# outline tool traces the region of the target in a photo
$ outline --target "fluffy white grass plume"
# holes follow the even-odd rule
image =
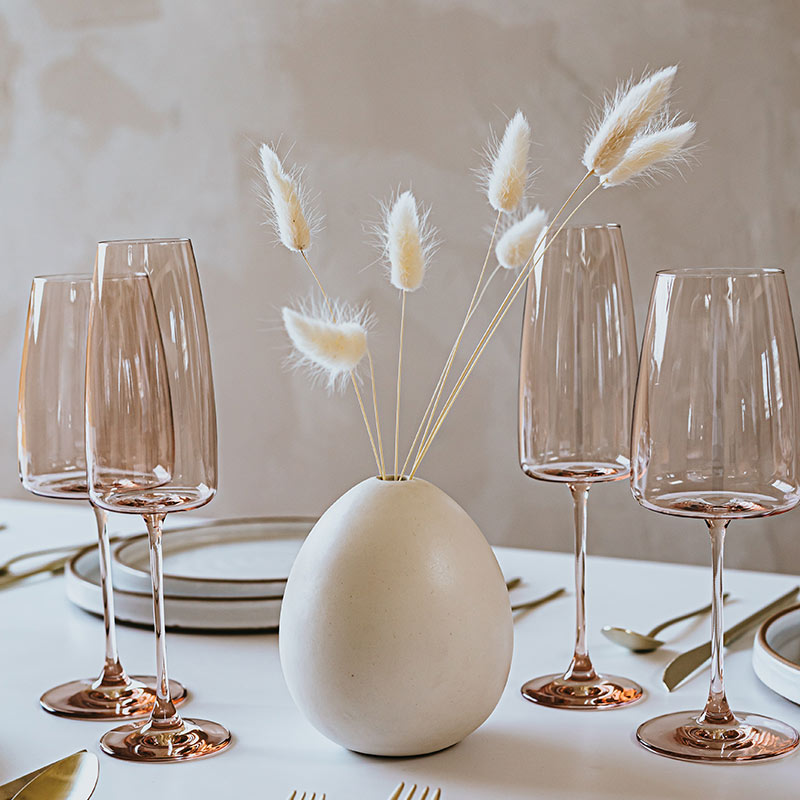
[[[331,321],[329,315],[318,307],[303,307],[297,310],[286,307],[282,308],[282,317],[285,328],[295,349],[295,353],[291,361],[295,366],[308,368],[314,377],[327,377],[329,390],[345,383],[338,379],[347,378],[350,372],[356,368],[367,352],[367,336],[370,319],[365,309],[355,309],[342,303],[335,306],[336,322]]]
[[[495,251],[498,262],[504,269],[513,270],[521,268],[528,262],[547,224],[547,212],[537,205],[533,210],[507,228],[500,237],[496,246]]]
[[[601,184],[607,187],[617,186],[633,180],[638,177],[648,178],[667,171],[670,167],[675,168],[686,162],[686,145],[695,133],[696,125],[692,120],[681,125],[671,126],[667,125],[654,128],[635,138],[622,160],[613,170],[601,176]]]
[[[514,211],[523,198],[529,176],[528,161],[531,133],[529,124],[522,111],[518,110],[507,125],[503,136],[499,143],[490,144],[488,156],[490,163],[486,177],[487,194],[489,202],[495,210],[509,213]]]
[[[663,106],[668,99],[677,68],[673,65],[651,74],[630,88],[619,86],[613,99],[607,105],[597,125],[591,130],[582,160],[587,169],[599,175],[607,174],[620,163],[634,138]]]
[[[310,226],[304,213],[302,199],[302,192],[297,172],[286,173],[274,149],[266,144],[262,144],[259,150],[262,168],[268,186],[269,194],[265,199],[267,203],[276,232],[282,244],[291,251],[305,251],[310,246],[311,234]]]
[[[415,291],[422,285],[429,260],[436,246],[435,231],[428,224],[429,212],[418,208],[417,202],[411,191],[403,191],[390,206],[384,207],[384,215],[383,226],[379,231],[390,270],[390,280],[393,286],[405,292]]]

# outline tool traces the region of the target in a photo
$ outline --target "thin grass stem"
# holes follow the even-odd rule
[[[444,373],[442,372],[432,395],[429,401],[428,405],[417,430],[401,470],[401,477],[404,474],[418,441],[421,433],[432,407],[436,393],[443,381]]]
[[[370,372],[372,393],[374,415],[380,460],[380,470],[381,478],[385,480],[386,476],[385,470],[384,453],[382,445],[382,438],[377,401],[375,374],[372,356],[368,347],[367,354]]]
[[[498,264],[490,275],[485,284],[475,304],[473,311],[470,315],[470,318],[475,311],[480,305],[486,292],[488,289],[492,281],[499,271],[503,268],[502,265]]]
[[[375,460],[378,470],[383,474],[378,452],[370,425],[368,419],[363,401],[355,376],[354,371],[350,369],[349,373],[353,387],[361,412]],[[318,286],[322,295],[332,321],[336,323],[336,316],[331,302],[319,278],[310,263],[304,251],[300,250],[301,255]]]
[[[378,453],[370,426],[361,394],[353,371],[351,369],[350,374],[351,380],[356,396],[361,412],[375,460],[378,470],[381,471],[381,466]]]
[[[398,357],[396,399],[395,433],[394,444],[394,462],[393,475],[396,480],[399,480],[398,469],[399,433],[400,406],[401,390],[402,368],[403,346],[405,319],[406,297],[407,292],[403,290],[401,293],[401,306],[400,325]]]
[[[423,427],[425,424],[431,411],[436,393],[443,382],[445,376],[443,371],[440,375],[436,386],[434,392],[430,399],[424,415],[416,433],[401,470],[401,479],[405,472],[411,458]],[[489,286],[501,267],[498,265],[488,278],[473,308],[469,314],[467,319],[468,323],[480,305]]]
[[[300,249],[300,253],[305,263],[312,275],[319,288],[325,302],[332,321],[335,323],[337,320],[332,305],[326,292],[317,274],[310,263],[304,251]]]
[[[477,305],[476,301],[492,250],[502,211],[498,211],[482,268],[480,273],[462,325],[432,394],[431,399],[420,423],[402,469],[400,473],[404,472],[420,436],[420,431],[425,428],[420,445],[424,442],[430,429],[430,425],[437,408],[443,389],[464,334],[466,328]]]
[[[543,242],[546,239],[547,235],[567,206],[586,181],[594,174],[594,170],[589,170],[583,177],[573,190],[555,215],[550,223],[546,228],[542,238]]]
[[[417,458],[408,479],[413,478],[431,444],[442,425],[454,402],[472,371],[477,361],[502,320],[538,261],[546,252],[569,221],[581,207],[603,184],[598,183],[577,205],[561,225],[554,236],[549,240],[539,256],[535,259],[533,254],[504,299],[501,305],[469,359],[443,407],[431,432]]]
[[[528,260],[520,272],[520,275],[528,267],[536,255],[539,245],[545,242],[550,231],[572,199],[589,177],[593,174],[593,170],[589,170],[578,183],[569,195],[565,202],[561,206],[545,229],[540,239]],[[420,454],[425,446],[427,438],[429,434],[432,416],[435,412],[435,408],[425,426],[425,432],[420,443],[413,465],[416,467],[417,463],[420,458]],[[440,376],[440,382],[437,386],[437,391],[441,394],[442,388],[440,388],[443,379]],[[512,291],[517,284],[516,280],[512,287]],[[431,405],[430,403],[426,415],[429,413]],[[492,276],[490,278],[486,285],[488,287],[490,281]],[[497,222],[494,229],[496,233]],[[499,223],[499,213],[497,220]],[[491,242],[489,250],[491,251]],[[423,417],[423,423],[426,421]],[[450,355],[453,356],[452,350]],[[413,444],[411,449],[413,450]]]

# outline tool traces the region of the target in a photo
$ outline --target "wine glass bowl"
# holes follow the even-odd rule
[[[88,493],[83,435],[83,406],[86,336],[91,284],[89,275],[65,274],[35,277],[32,282],[23,351],[18,404],[18,459],[20,480],[27,491],[44,497],[88,500]]]
[[[722,519],[729,520],[768,516],[791,510],[795,506],[787,505],[784,498],[749,492],[723,491],[709,491],[685,489],[674,492],[665,493],[653,500],[640,501],[645,508],[676,516]]]
[[[542,480],[569,483],[579,482],[584,483],[606,482],[626,479],[630,474],[630,468],[626,459],[620,459],[620,462],[583,462],[572,460],[562,460],[537,464],[522,464],[522,470],[530,477]]]
[[[80,499],[89,500],[88,487],[84,469],[82,477],[79,473],[68,471],[45,475],[37,475],[27,474],[23,483],[25,489],[35,495],[55,499]]]
[[[590,710],[610,709],[636,702],[644,695],[640,685],[623,677],[600,675],[595,671],[587,650],[584,587],[588,492],[594,484],[622,480],[630,475],[630,423],[637,356],[632,302],[621,230],[617,224],[567,227],[551,239],[528,280],[521,347],[519,391],[519,460],[523,472],[534,479],[565,483],[572,493],[575,508],[576,642],[572,663],[565,673],[542,676],[524,684],[521,694],[534,703],[563,708]]]
[[[202,299],[191,243],[185,239],[102,242],[98,245],[87,345],[86,418],[86,447],[90,498],[102,509],[142,515],[148,530],[154,611],[157,673],[156,699],[150,719],[143,724],[128,724],[107,732],[100,740],[103,751],[113,756],[134,761],[170,762],[201,758],[219,753],[231,743],[230,731],[217,723],[201,719],[183,719],[176,710],[171,695],[167,669],[161,544],[162,526],[166,514],[201,507],[214,497],[217,481],[216,417],[209,345]]]
[[[722,654],[722,562],[725,533],[730,520],[762,517],[790,511],[800,500],[800,366],[790,303],[783,270],[704,268],[659,271],[656,275],[643,343],[632,425],[632,493],[645,508],[672,516],[703,519],[711,535],[713,576],[711,685],[706,709],[662,716],[642,724],[636,735],[642,745],[655,753],[682,760],[730,763],[778,757],[794,750],[800,740],[796,731],[786,724],[763,716],[731,712],[724,689]]]
[[[191,510],[205,505],[214,494],[208,488],[180,487],[167,488],[151,487],[138,487],[132,488],[122,485],[113,487],[104,491],[103,500],[98,502],[104,507],[123,513],[150,514]]]

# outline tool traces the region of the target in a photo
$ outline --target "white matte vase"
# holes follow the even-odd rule
[[[512,617],[505,581],[490,546],[466,512],[444,492],[424,480],[392,481],[369,478],[349,490],[324,513],[307,538],[292,568],[282,606],[279,634],[281,663],[289,691],[300,709],[321,733],[352,751],[385,756],[410,756],[437,751],[459,742],[484,722],[499,700],[507,680],[513,647]]]

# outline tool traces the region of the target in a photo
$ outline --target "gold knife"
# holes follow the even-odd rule
[[[82,751],[53,764],[35,777],[14,795],[12,800],[88,800],[96,787],[99,775],[99,764],[97,756],[86,751]]]
[[[33,800],[33,798],[71,798],[84,800],[90,796],[96,784],[99,771],[98,758],[84,749],[70,756],[40,768],[0,786],[0,800],[13,800],[18,797],[22,800]],[[63,794],[53,790],[53,778],[73,775],[72,781],[78,793],[83,786],[84,794]],[[38,779],[44,780],[44,774],[57,769],[43,784]],[[27,794],[28,786],[33,791],[42,792],[35,794]]]
[[[65,759],[60,760],[39,768],[25,775],[4,784],[0,785],[0,800],[11,800],[17,792],[46,770]],[[85,750],[82,750],[72,755],[89,751]]]
[[[665,687],[671,692],[686,678],[711,658],[711,642],[709,641],[675,657],[665,668],[662,678]],[[724,633],[723,644],[725,648],[754,628],[782,607],[795,601],[800,591],[800,585],[730,628]]]

